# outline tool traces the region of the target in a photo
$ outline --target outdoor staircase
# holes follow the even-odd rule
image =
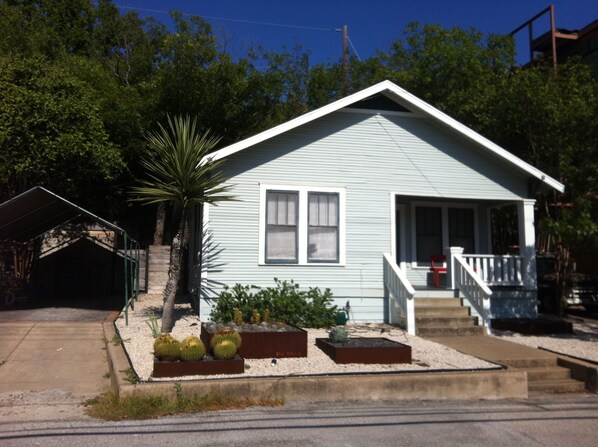
[[[468,335],[481,335],[485,333],[485,329],[481,326],[479,326],[477,317],[471,316],[469,308],[463,305],[463,300],[459,298],[445,298],[415,297],[415,311],[416,335],[424,337],[459,336]]]
[[[530,358],[506,359],[499,361],[510,368],[521,369],[527,371],[528,381],[528,395],[531,397],[552,394],[581,393],[585,391],[585,383],[571,378],[571,371],[567,368],[558,366],[556,356],[544,356],[546,357]]]
[[[163,294],[168,278],[168,273],[170,258],[170,246],[162,245],[149,245],[147,252],[147,294]]]

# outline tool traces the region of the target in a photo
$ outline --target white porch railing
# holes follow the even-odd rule
[[[384,286],[389,295],[389,318],[392,318],[392,311],[391,300],[393,297],[399,309],[400,321],[396,323],[405,328],[410,335],[415,335],[415,320],[414,299],[415,291],[409,282],[405,274],[395,262],[390,254],[384,253],[383,257]]]
[[[522,267],[523,261],[523,257],[514,255],[491,255],[469,254],[462,254],[465,261],[487,285],[515,286],[519,286],[523,285]]]
[[[462,255],[454,252],[448,268],[455,271],[449,272],[454,278],[456,288],[458,288],[468,300],[473,308],[477,311],[481,318],[484,326],[488,328],[491,317],[491,298],[492,292],[489,288],[473,269],[466,261]]]

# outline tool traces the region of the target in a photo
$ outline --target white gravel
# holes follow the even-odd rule
[[[308,329],[308,356],[304,358],[285,358],[277,359],[276,365],[272,366],[271,359],[245,359],[246,369],[243,377],[329,374],[355,372],[424,371],[443,369],[452,370],[463,370],[495,368],[496,365],[458,352],[442,345],[414,336],[410,336],[400,329],[392,326],[379,324],[350,324],[346,327],[352,337],[385,337],[412,346],[413,364],[370,365],[358,364],[337,365],[315,345],[315,337],[328,337],[325,330]],[[124,313],[117,319],[116,325],[134,369],[142,381],[155,380],[172,380],[151,377],[153,366],[153,338],[147,322],[152,314],[161,316],[162,300],[161,295],[141,295],[133,311],[129,311],[129,325],[125,326]],[[178,340],[190,335],[200,336],[200,319],[191,310],[189,304],[177,304],[175,308],[176,314],[176,321],[172,334]],[[207,379],[219,377],[238,377],[242,375],[188,376],[177,379]]]
[[[412,346],[413,364],[371,365],[355,364],[337,365],[315,345],[315,337],[327,337],[327,331],[319,329],[308,329],[308,358],[289,358],[277,359],[276,365],[272,366],[271,359],[245,359],[247,367],[244,377],[328,374],[355,372],[424,371],[443,369],[481,369],[492,368],[497,365],[458,352],[442,345],[415,336],[411,336],[399,328],[381,324],[350,324],[346,327],[352,337],[372,337],[381,336]],[[153,365],[152,345],[154,340],[147,322],[152,314],[157,315],[159,324],[162,307],[162,295],[142,295],[136,305],[135,311],[129,311],[129,325],[125,326],[124,313],[116,322],[116,326],[124,342],[124,346],[136,372],[141,380],[171,380],[151,377]],[[541,348],[571,356],[598,362],[598,324],[594,321],[569,316],[569,321],[573,322],[574,333],[539,336],[528,336],[506,331],[494,331],[493,336],[535,348]],[[176,304],[176,321],[172,334],[178,340],[190,335],[199,336],[201,322],[197,316],[193,314],[188,304]],[[186,376],[181,379],[208,379],[218,377],[239,377],[239,374],[229,376]]]
[[[493,335],[505,340],[536,348],[543,348],[555,352],[570,356],[593,361],[598,363],[598,322],[594,321],[570,316],[565,319],[573,323],[573,334],[560,334],[537,336],[524,335],[508,331],[494,331]]]

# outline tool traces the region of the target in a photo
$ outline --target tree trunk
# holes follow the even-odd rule
[[[178,230],[173,240],[171,247],[169,274],[168,280],[165,288],[164,295],[161,334],[170,333],[174,325],[174,308],[178,286],[181,275],[181,267],[183,264],[183,246],[185,238],[186,218],[186,211],[183,209]]]
[[[566,295],[566,278],[569,270],[570,258],[570,253],[567,247],[565,247],[562,243],[557,245],[555,273],[555,283],[557,304],[557,308],[556,308],[558,315],[565,315]]]
[[[164,233],[165,220],[166,216],[166,206],[164,202],[158,204],[156,217],[155,230],[153,240],[153,245],[162,245]]]

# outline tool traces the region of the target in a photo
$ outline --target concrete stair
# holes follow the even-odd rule
[[[570,370],[564,367],[558,366],[556,357],[542,357],[544,358],[514,359],[505,359],[499,362],[510,367],[526,370],[528,378],[528,392],[529,396],[538,396],[552,394],[581,393],[585,391],[585,383],[572,379]]]
[[[475,335],[481,335],[485,333],[484,328],[478,325],[477,318],[470,315],[467,307],[463,306],[461,298],[441,298],[415,297],[415,310],[416,334],[420,336],[427,337]]]
[[[147,254],[147,294],[163,294],[168,278],[168,272],[170,260],[170,246],[158,245],[152,245],[148,247]]]

